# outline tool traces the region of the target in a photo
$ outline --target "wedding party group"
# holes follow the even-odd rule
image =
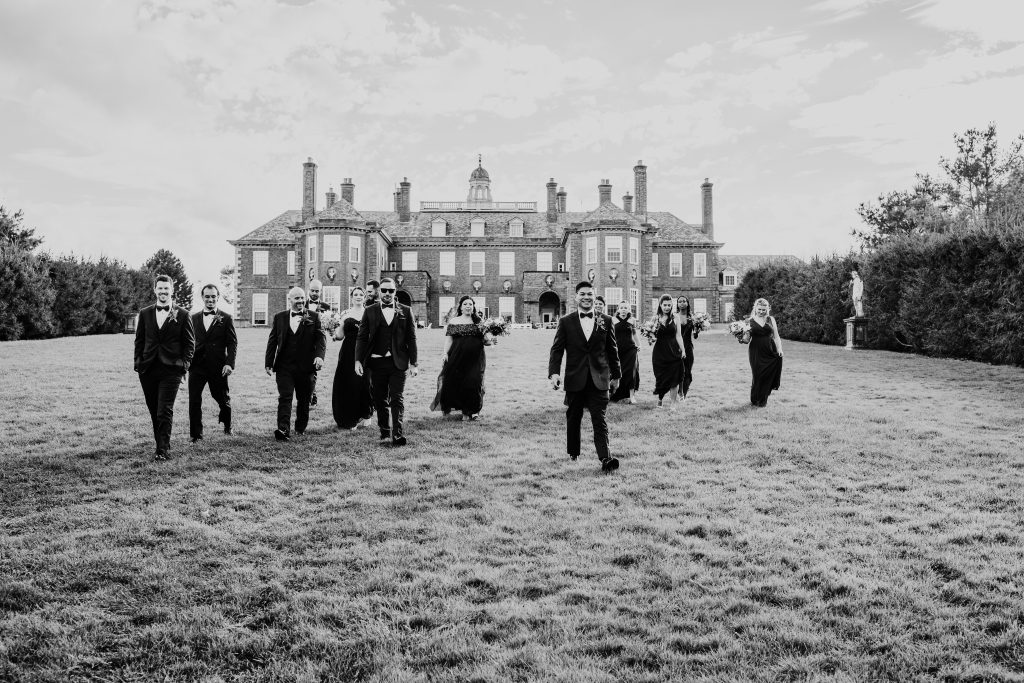
[[[342,342],[332,386],[332,414],[338,428],[354,431],[377,422],[381,444],[399,448],[408,444],[404,426],[406,378],[418,375],[417,324],[410,308],[396,301],[397,285],[391,278],[352,289],[349,309],[335,313],[320,297],[322,284],[314,280],[307,291],[295,286],[287,293],[288,308],[273,317],[265,355],[265,373],[275,378],[278,394],[275,440],[286,442],[306,431],[311,407],[317,405],[317,377],[324,364],[328,336]],[[606,304],[587,280],[575,285],[575,310],[559,319],[549,354],[548,378],[554,389],[564,388],[566,412],[566,455],[575,462],[581,453],[581,426],[584,410],[590,413],[595,448],[602,471],[618,470],[619,462],[609,449],[606,412],[610,402],[635,404],[640,384],[639,351],[643,337],[652,345],[652,367],[659,407],[672,411],[687,396],[693,379],[694,340],[711,327],[706,314],[693,315],[687,297],[661,296],[654,316],[640,325],[627,302],[619,302],[613,315],[605,314]],[[219,408],[218,419],[227,435],[232,434],[231,403],[228,379],[235,369],[237,337],[231,316],[217,307],[220,295],[217,285],[207,284],[201,290],[203,309],[191,315],[172,303],[174,282],[162,274],[153,281],[156,303],[141,310],[136,327],[134,363],[151,417],[156,448],[154,459],[165,460],[169,456],[174,404],[179,386],[187,379],[189,395],[189,431],[192,442],[203,440],[202,397],[207,384]],[[485,347],[495,345],[508,328],[503,319],[483,319],[472,296],[465,295],[447,317],[442,363],[430,409],[476,422],[483,407],[486,365]],[[752,378],[750,402],[764,407],[771,392],[780,386],[783,344],[767,300],[757,299],[749,318],[730,327],[740,341],[748,344]]]

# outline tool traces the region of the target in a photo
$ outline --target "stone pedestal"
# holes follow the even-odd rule
[[[846,324],[846,349],[850,350],[867,348],[867,331],[869,318],[865,316],[856,316],[843,319]]]

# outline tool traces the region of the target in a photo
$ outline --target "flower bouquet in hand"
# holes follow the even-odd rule
[[[749,343],[751,336],[749,319],[744,319],[731,322],[729,325],[729,332],[736,337],[739,343],[744,344]]]
[[[711,322],[707,313],[699,313],[699,314],[692,316],[693,329],[695,333],[705,332],[711,329]]]
[[[661,326],[660,320],[653,319],[648,321],[639,327],[639,331],[642,336],[647,339],[649,345],[653,345],[657,339],[657,334]]]
[[[502,317],[491,317],[483,320],[480,324],[484,331],[491,334],[494,337],[510,335],[510,323]]]
[[[321,313],[320,316],[321,325],[324,331],[329,335],[333,335],[335,331],[339,328],[342,323],[341,313],[338,311],[332,311]]]

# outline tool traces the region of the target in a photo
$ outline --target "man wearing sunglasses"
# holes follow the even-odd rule
[[[382,278],[378,289],[380,302],[366,308],[358,332],[355,349],[355,373],[361,377],[366,370],[370,373],[371,394],[377,415],[381,443],[397,447],[407,445],[403,424],[404,408],[404,388],[407,374],[413,377],[418,373],[415,326],[410,308],[395,301],[397,288],[394,279]]]

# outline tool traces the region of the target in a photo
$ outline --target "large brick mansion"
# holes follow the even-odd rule
[[[501,315],[518,323],[546,323],[571,310],[576,282],[590,280],[611,306],[627,300],[639,315],[649,316],[661,294],[688,295],[696,312],[705,311],[716,321],[728,318],[737,276],[718,255],[721,244],[714,239],[711,183],[706,180],[701,186],[702,223],[687,223],[668,212],[647,209],[647,167],[639,161],[634,168],[634,195],[624,194],[621,206],[612,201],[612,185],[605,179],[598,184],[592,212],[567,212],[567,192],[552,179],[546,183],[546,205],[539,208],[536,202],[505,202],[492,200],[490,176],[480,163],[471,173],[465,201],[420,201],[419,211],[412,210],[410,181],[403,179],[394,195],[394,207],[389,211],[359,209],[352,180],[345,178],[338,197],[331,188],[321,211],[316,208],[316,164],[310,159],[303,165],[301,210],[288,210],[235,241],[237,317],[242,324],[266,325],[276,311],[285,309],[287,289],[319,278],[324,284],[324,299],[337,308],[346,308],[351,287],[388,276],[397,280],[399,300],[411,306],[420,323],[438,326],[462,294],[470,294],[489,315]]]

